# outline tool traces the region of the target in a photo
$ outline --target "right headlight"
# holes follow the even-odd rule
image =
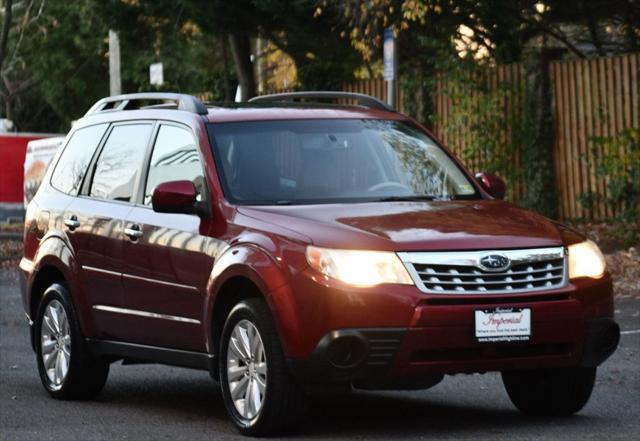
[[[606,263],[603,254],[594,242],[589,240],[568,246],[569,264],[569,275],[570,279],[585,277],[598,279],[604,276],[606,269]]]

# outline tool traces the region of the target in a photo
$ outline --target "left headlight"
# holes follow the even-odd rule
[[[308,246],[306,250],[306,259],[311,267],[325,275],[351,285],[364,287],[373,286],[384,283],[413,284],[411,277],[397,255],[392,252],[330,249]]]
[[[570,279],[580,278],[578,277],[601,278],[606,270],[606,263],[603,255],[598,247],[594,242],[589,240],[568,246],[569,262],[569,275]]]

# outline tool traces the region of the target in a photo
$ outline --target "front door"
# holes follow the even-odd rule
[[[142,204],[136,205],[128,215],[125,222],[126,234],[124,245],[123,278],[125,307],[135,314],[128,317],[127,331],[134,343],[196,351],[206,351],[203,324],[203,308],[207,281],[212,269],[215,252],[218,241],[202,234],[203,222],[197,215],[157,213],[151,209],[151,198],[154,188],[160,183],[178,180],[191,180],[196,186],[202,198],[207,194],[200,154],[194,137],[188,128],[167,123],[159,125],[148,167],[147,177],[143,181]]]

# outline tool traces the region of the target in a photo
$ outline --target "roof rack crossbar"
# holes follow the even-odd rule
[[[208,109],[202,102],[192,95],[173,93],[151,92],[148,93],[135,93],[112,96],[104,98],[95,103],[88,111],[85,116],[109,110],[125,110],[129,103],[133,101],[175,101],[178,109],[202,115],[208,115]],[[110,103],[113,106],[109,107]]]
[[[251,103],[267,103],[282,102],[300,100],[327,99],[336,99],[355,100],[360,105],[371,108],[388,111],[395,111],[393,108],[377,98],[365,94],[349,92],[327,91],[311,91],[307,92],[295,92],[281,93],[257,96],[247,100]]]

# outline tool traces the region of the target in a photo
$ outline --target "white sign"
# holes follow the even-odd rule
[[[150,83],[151,85],[162,86],[164,81],[163,80],[163,62],[155,63],[149,65]]]
[[[384,33],[383,53],[384,67],[384,79],[387,81],[393,81],[395,78],[395,59],[394,61],[395,53],[395,43],[392,29],[387,29]]]
[[[478,341],[485,342],[527,341],[531,338],[531,308],[492,308],[492,309],[478,310],[475,311],[475,335]]]

